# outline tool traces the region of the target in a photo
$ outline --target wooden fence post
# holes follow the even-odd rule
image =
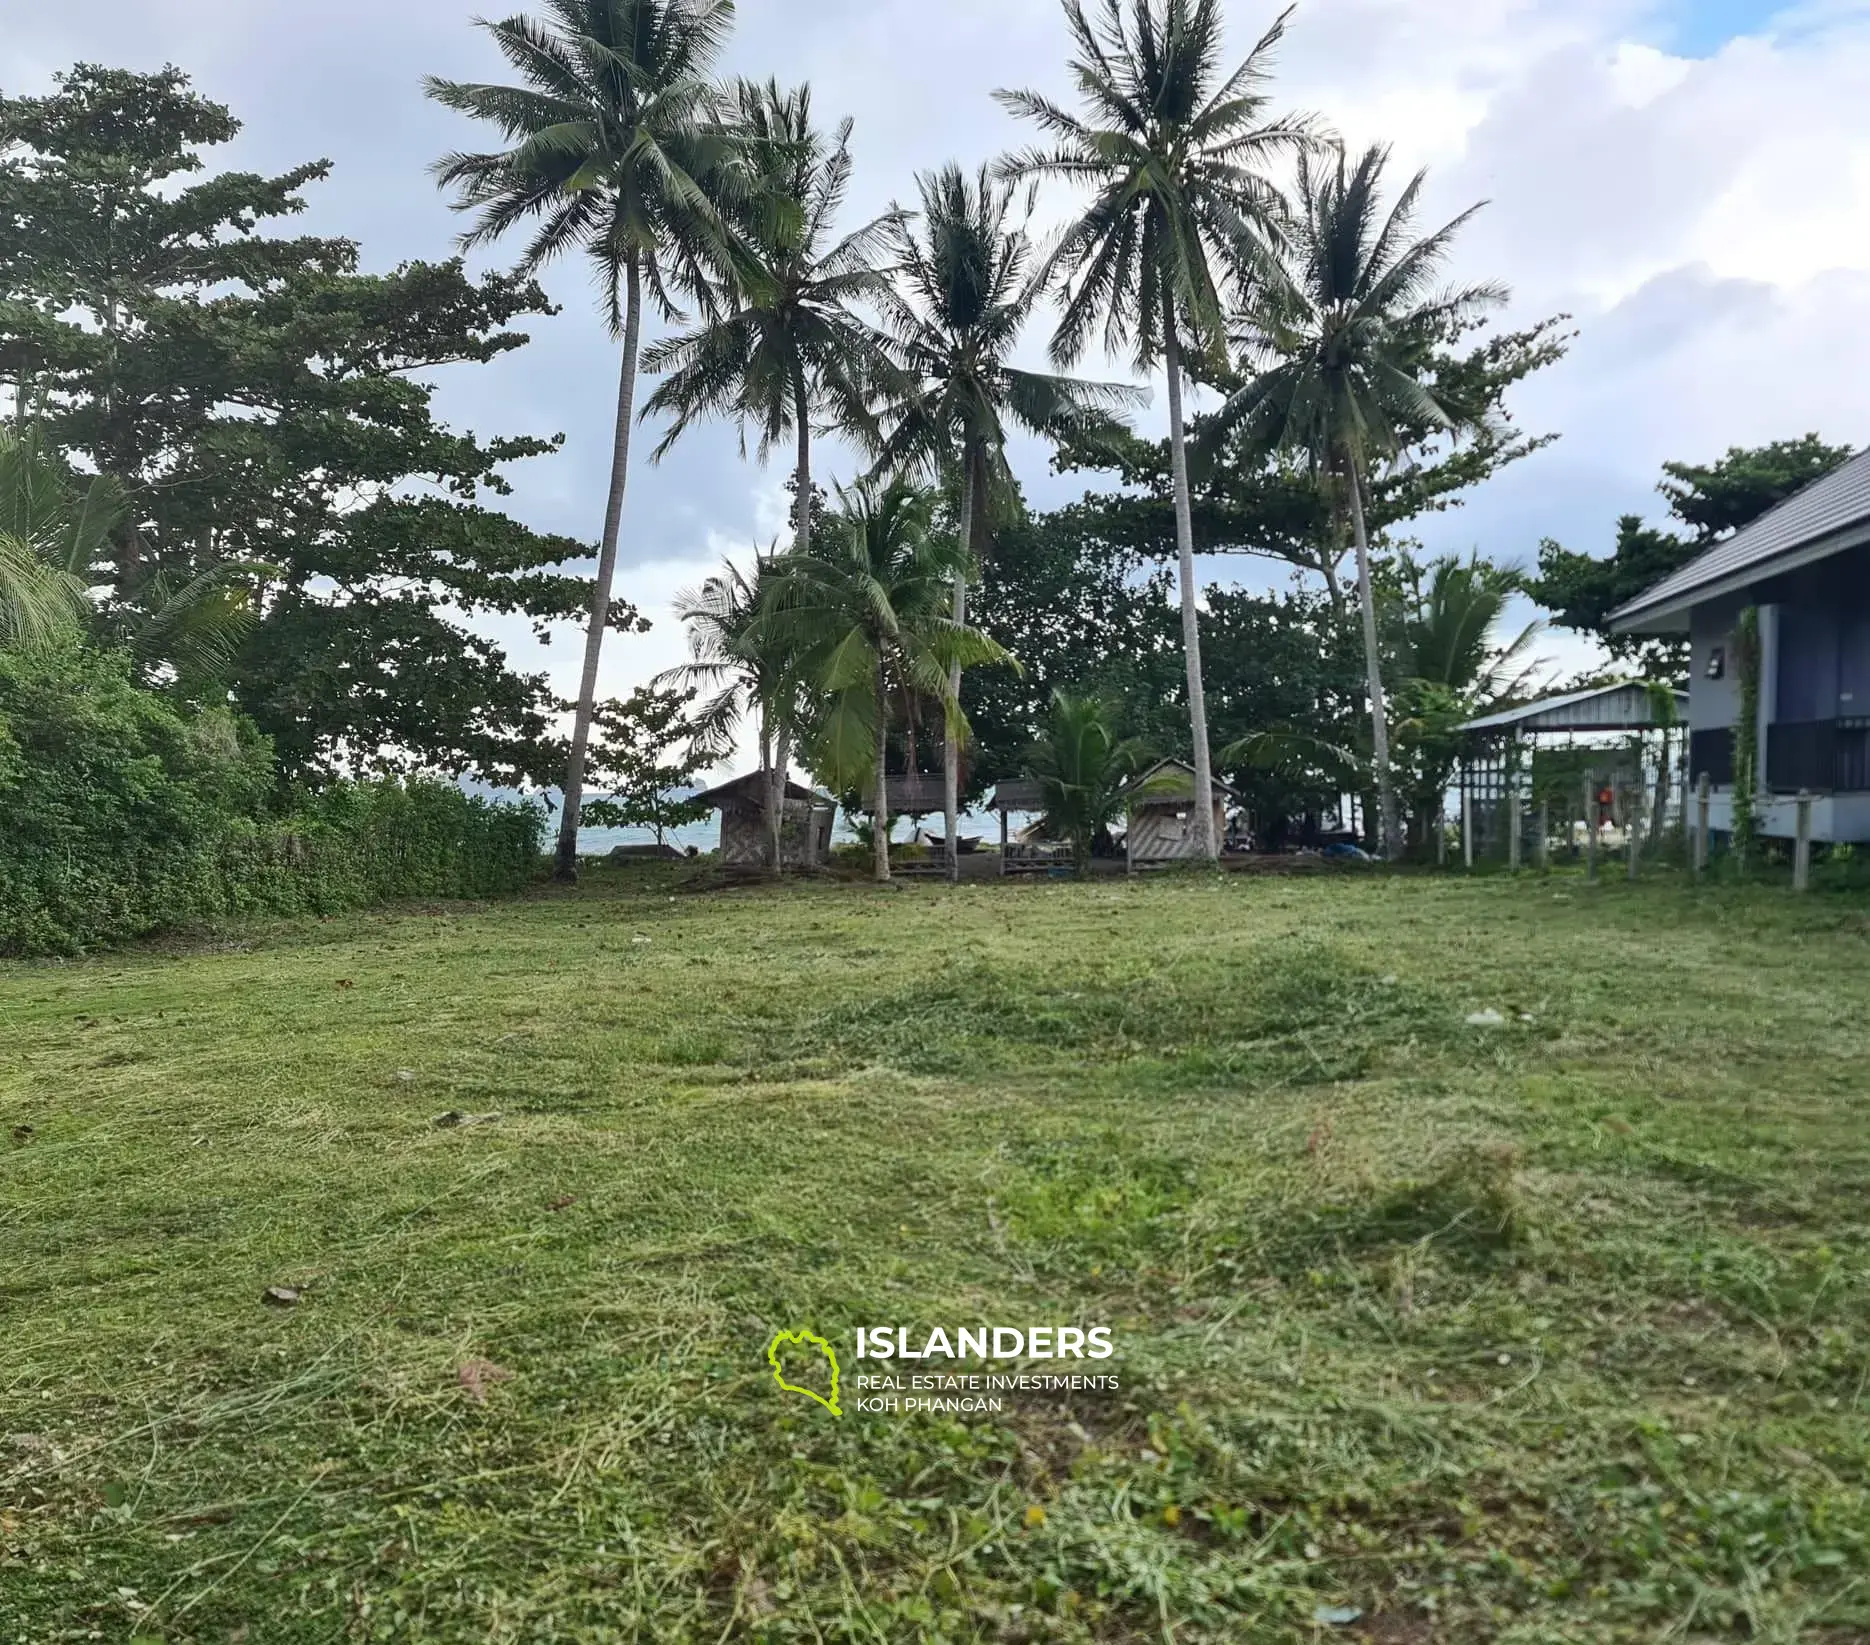
[[[1639,786],[1636,803],[1632,807],[1626,822],[1627,876],[1632,884],[1638,880],[1643,825],[1642,812],[1642,794]]]
[[[1445,797],[1437,808],[1434,821],[1436,832],[1436,860],[1438,868],[1445,867],[1447,854],[1446,827],[1447,820]]]
[[[1464,786],[1462,797],[1462,824],[1464,867],[1471,872],[1474,864],[1474,832],[1473,801],[1471,792]]]
[[[1797,800],[1795,854],[1794,859],[1794,889],[1798,892],[1808,891],[1810,883],[1811,839],[1813,801],[1810,790],[1800,790]]]
[[[1703,876],[1708,865],[1710,850],[1711,776],[1704,772],[1699,775],[1696,789],[1697,818],[1694,843],[1694,874],[1698,881]]]
[[[1587,770],[1584,776],[1583,789],[1587,882],[1594,882],[1597,875],[1597,863],[1599,840],[1596,822],[1596,798],[1595,775],[1592,771]]]
[[[1510,870],[1516,877],[1521,871],[1523,850],[1522,831],[1523,816],[1515,778],[1513,789],[1505,803],[1509,835],[1508,852]]]
[[[1548,795],[1541,798],[1539,814],[1539,832],[1535,847],[1537,866],[1542,874],[1549,870],[1550,800]]]

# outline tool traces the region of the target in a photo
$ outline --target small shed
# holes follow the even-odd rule
[[[1194,767],[1179,760],[1163,760],[1145,772],[1129,786],[1126,855],[1129,865],[1201,860],[1204,855],[1196,798]],[[1238,800],[1237,792],[1218,780],[1211,780],[1211,797],[1216,841],[1225,839],[1227,805]]]
[[[1599,802],[1582,794],[1583,778],[1590,776],[1593,797],[1602,787],[1614,793],[1620,807],[1639,816],[1651,791],[1658,797],[1658,811],[1666,804],[1680,747],[1673,733],[1687,713],[1687,694],[1674,693],[1674,712],[1659,711],[1655,693],[1645,683],[1622,682],[1555,695],[1471,720],[1457,728],[1462,740],[1459,779],[1464,860],[1500,853],[1517,864],[1527,821],[1542,807],[1556,802],[1558,818],[1567,822],[1573,815],[1596,816]]]
[[[772,778],[769,772],[756,771],[697,794],[695,800],[721,812],[721,864],[728,868],[769,868],[771,855],[769,812]],[[820,866],[827,860],[836,808],[835,801],[789,780],[785,784],[784,812],[781,827],[781,861],[786,868]]]

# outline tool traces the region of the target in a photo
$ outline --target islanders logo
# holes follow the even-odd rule
[[[843,1415],[838,1401],[839,1383],[839,1367],[835,1351],[823,1337],[802,1329],[777,1333],[768,1347],[766,1356],[776,1382],[782,1390],[803,1395],[818,1402],[836,1416]],[[829,1365],[830,1379],[830,1393],[828,1398],[812,1389],[787,1380],[780,1359],[781,1348],[790,1344],[804,1351],[817,1350]]]

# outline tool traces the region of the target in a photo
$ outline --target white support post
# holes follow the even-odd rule
[[[1462,829],[1464,866],[1470,872],[1474,865],[1474,845],[1473,802],[1471,792],[1464,783],[1462,795]]]

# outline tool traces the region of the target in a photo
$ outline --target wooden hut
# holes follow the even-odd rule
[[[720,857],[725,868],[755,868],[771,866],[771,838],[769,818],[771,774],[757,771],[697,794],[694,799],[721,812]],[[827,861],[836,806],[833,800],[788,780],[785,785],[784,811],[781,828],[781,857],[784,867],[817,867]]]
[[[1010,817],[1014,814],[1037,816],[1046,809],[1044,786],[1037,778],[1005,779],[994,788],[989,809],[998,815],[1000,826],[1000,870],[1001,875],[1049,872],[1054,866],[1070,862],[1069,848],[1055,842],[1035,841],[1025,837],[1014,839],[1010,833]]]
[[[1131,869],[1146,864],[1202,860],[1204,855],[1195,798],[1195,775],[1191,764],[1177,760],[1163,760],[1139,777],[1129,787],[1126,857]],[[1217,841],[1225,840],[1227,807],[1238,797],[1226,784],[1214,779],[1210,795]]]

